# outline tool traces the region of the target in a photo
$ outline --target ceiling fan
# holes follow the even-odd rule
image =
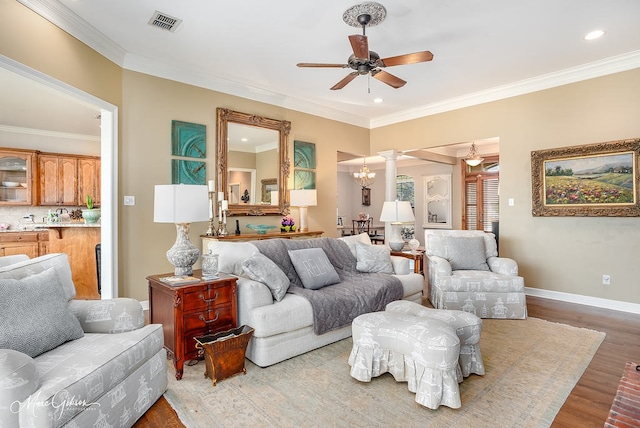
[[[298,63],[297,67],[328,68],[350,68],[354,70],[333,86],[330,90],[338,90],[343,88],[359,75],[365,75],[369,74],[376,79],[396,89],[404,86],[407,82],[400,78],[383,70],[386,67],[432,61],[433,55],[429,50],[385,58],[381,58],[376,52],[370,51],[366,34],[366,27],[376,25],[382,21],[386,15],[386,11],[382,5],[373,2],[369,2],[353,6],[343,13],[343,20],[349,25],[362,27],[362,35],[350,35],[349,39],[353,52],[348,59],[346,64],[308,63]]]

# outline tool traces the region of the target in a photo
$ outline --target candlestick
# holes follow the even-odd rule
[[[223,211],[227,211],[228,209],[228,200],[223,200],[222,203],[222,209]]]
[[[218,200],[219,202],[223,200],[224,198],[224,192],[218,192]]]
[[[214,180],[209,180],[208,183],[208,191],[211,192],[215,192],[215,185]]]

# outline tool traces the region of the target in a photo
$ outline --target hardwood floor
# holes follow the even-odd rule
[[[625,363],[629,361],[640,363],[640,315],[639,315],[527,296],[528,315],[530,316],[556,322],[605,332],[607,336],[581,378],[558,413],[551,427],[583,428],[603,426],[616,393],[617,387],[624,370]],[[185,426],[179,421],[175,412],[162,396],[147,413],[136,423],[135,427],[167,427],[176,428]]]

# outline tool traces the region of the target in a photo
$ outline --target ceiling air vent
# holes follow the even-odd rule
[[[175,32],[182,22],[182,20],[158,11],[155,11],[152,17],[148,22],[149,25],[171,32]]]

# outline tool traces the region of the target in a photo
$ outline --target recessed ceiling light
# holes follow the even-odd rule
[[[602,30],[594,30],[585,35],[584,38],[586,40],[594,40],[599,38],[601,37],[606,33]]]
[[[247,142],[249,140],[246,138],[241,138],[242,143],[243,142]]]
[[[375,103],[382,103],[383,101],[383,99],[381,98],[376,98],[372,101]]]

